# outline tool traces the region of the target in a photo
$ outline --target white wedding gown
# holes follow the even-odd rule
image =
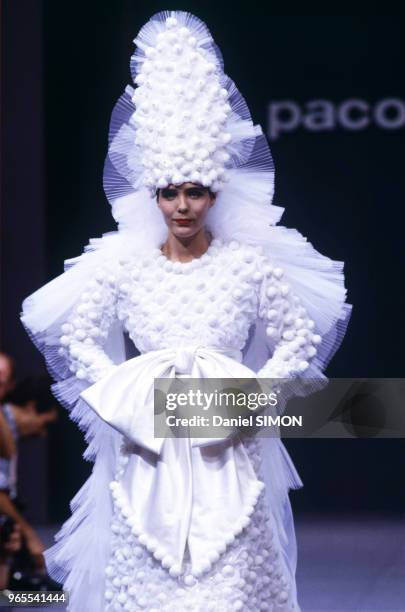
[[[70,610],[81,610],[214,611],[299,611],[295,585],[296,545],[288,489],[303,485],[280,439],[241,439],[237,437],[223,440],[158,439],[153,437],[153,382],[155,377],[189,376],[207,378],[242,378],[256,376],[249,366],[249,347],[253,327],[267,329],[265,346],[255,345],[254,350],[270,356],[258,373],[260,377],[294,378],[298,373],[319,372],[323,364],[316,352],[322,339],[302,302],[277,266],[257,247],[214,239],[205,255],[188,263],[170,262],[156,247],[139,255],[129,249],[124,257],[104,260],[71,308],[67,320],[60,317],[52,329],[59,328],[59,338],[49,340],[48,366],[58,373],[59,382],[53,388],[66,405],[72,405],[80,390],[80,397],[71,415],[87,433],[89,445],[86,457],[95,460],[93,473],[72,502],[73,516],[65,523],[54,546],[46,552],[48,571],[70,591]],[[131,359],[115,358],[111,340],[119,327],[125,329],[141,354]],[[35,331],[28,312],[36,303],[27,301],[23,322],[44,354],[44,333]]]

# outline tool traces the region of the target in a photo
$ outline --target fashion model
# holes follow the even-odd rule
[[[298,231],[277,225],[284,209],[272,205],[274,169],[268,145],[260,127],[253,124],[246,104],[232,80],[224,73],[221,55],[204,23],[188,13],[172,11],[156,14],[139,32],[130,66],[136,87],[128,87],[116,105],[111,121],[104,185],[119,230],[92,241],[81,256],[66,262],[65,272],[24,301],[22,320],[55,377],[53,391],[85,433],[89,444],[84,458],[94,461],[93,473],[71,502],[72,514],[45,555],[49,572],[70,594],[70,609],[76,611],[129,610],[166,611],[299,611],[295,584],[296,544],[288,491],[303,485],[280,439],[232,436],[225,439],[155,438],[153,434],[153,384],[156,377],[275,378],[292,382],[283,397],[305,391],[305,382],[327,380],[322,372],[342,341],[350,314],[344,284],[343,265],[318,253]],[[127,333],[141,355],[127,359],[123,332]]]

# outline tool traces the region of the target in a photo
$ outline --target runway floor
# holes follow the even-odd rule
[[[368,517],[362,520],[316,519],[297,520],[296,530],[298,550],[297,584],[299,600],[303,612],[405,612],[405,521],[372,520]]]
[[[299,601],[303,612],[405,612],[405,521],[367,518],[362,519],[320,518],[311,517],[296,519],[296,531],[298,546],[297,584]],[[46,544],[50,545],[57,528],[47,527],[39,530]],[[52,608],[42,608],[50,612]],[[61,611],[61,607],[52,609]]]

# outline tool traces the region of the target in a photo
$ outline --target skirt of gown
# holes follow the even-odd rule
[[[186,549],[182,575],[174,579],[133,534],[119,508],[114,504],[113,518],[111,526],[112,536],[110,560],[105,570],[106,579],[104,604],[106,612],[118,611],[177,612],[203,612],[211,610],[217,612],[232,612],[240,610],[246,612],[298,612],[299,608],[296,598],[295,580],[288,572],[281,553],[278,528],[266,507],[263,490],[259,497],[249,523],[208,572],[197,578],[190,574],[191,563]],[[245,439],[244,444],[257,475],[260,469],[260,453],[257,439]]]

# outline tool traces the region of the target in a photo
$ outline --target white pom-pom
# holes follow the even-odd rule
[[[82,361],[84,365],[89,366],[94,362],[94,356],[89,354],[87,354],[83,356]]]
[[[169,570],[169,572],[170,576],[175,578],[181,575],[181,567],[177,564],[174,565],[173,564]]]
[[[138,85],[142,85],[145,81],[145,75],[144,75],[141,73],[137,75],[135,79],[135,83]]]
[[[74,347],[70,350],[70,354],[74,359],[78,358],[80,354],[80,350],[76,347]]]
[[[198,152],[198,157],[202,160],[204,160],[208,158],[209,157],[209,153],[207,149],[205,148],[201,148]]]
[[[105,598],[107,601],[111,601],[113,597],[114,594],[113,593],[110,589],[107,589],[104,594]]]
[[[267,297],[271,299],[273,299],[278,293],[277,287],[271,286],[267,288],[266,293]]]
[[[144,52],[146,57],[151,58],[155,57],[156,55],[156,51],[154,47],[147,47]]]
[[[162,560],[165,554],[165,553],[164,549],[158,547],[154,552],[153,554],[154,558],[160,561],[161,560]]]
[[[283,338],[288,341],[293,340],[295,335],[293,331],[291,330],[286,330],[288,331],[284,331],[282,335]]]
[[[230,159],[230,155],[229,153],[225,151],[221,151],[218,155],[218,156],[220,160],[221,161],[226,163]]]
[[[277,318],[278,314],[277,310],[273,309],[269,309],[267,312],[267,316],[266,314],[268,320],[274,320]]]
[[[193,171],[190,176],[191,180],[191,182],[198,183],[202,182],[201,181],[201,174],[197,171]]]
[[[266,328],[266,334],[271,338],[276,336],[277,334],[277,329],[274,327],[270,326]]]
[[[167,186],[167,182],[166,179],[161,177],[161,178],[158,179],[157,186],[159,188],[163,188]]]
[[[189,586],[193,586],[196,582],[195,577],[191,575],[187,575],[186,577],[185,575],[184,581],[185,585],[191,587]]]
[[[169,555],[165,555],[167,556],[164,556],[161,562],[161,565],[166,569],[172,566],[174,562],[174,559]]]
[[[304,372],[309,366],[309,363],[307,361],[303,360],[298,365],[298,369],[300,372]]]
[[[182,175],[187,176],[190,174],[192,166],[190,166],[192,165],[187,163],[183,165],[180,170],[181,170]]]
[[[181,174],[180,173],[178,174],[173,174],[172,180],[173,184],[178,185],[180,185],[186,182],[187,182],[187,178]]]
[[[317,349],[313,346],[310,347],[309,346],[306,352],[308,357],[311,358],[315,356],[317,352]]]
[[[296,353],[296,352],[300,351],[301,346],[299,345],[301,344],[297,341],[299,340],[295,340],[291,343],[290,348],[291,350]]]

